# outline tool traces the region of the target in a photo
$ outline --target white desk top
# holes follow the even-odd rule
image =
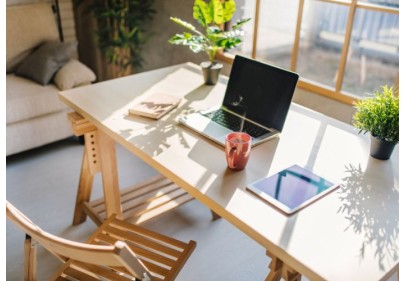
[[[390,160],[382,161],[369,157],[369,137],[358,134],[355,128],[305,108],[292,104],[284,129],[280,137],[253,148],[246,170],[234,172],[227,169],[223,148],[177,123],[178,115],[221,104],[227,81],[223,76],[216,86],[204,86],[199,68],[193,64],[183,64],[61,92],[60,96],[63,101],[133,153],[179,185],[204,204],[237,227],[293,268],[312,280],[379,280],[397,270],[399,255],[399,196],[398,179],[399,155],[397,146]],[[246,184],[294,164],[298,164],[309,169],[331,181],[340,182],[343,186],[295,214],[289,217],[244,189]],[[158,121],[128,115],[128,108],[146,96],[157,92],[166,92],[184,97],[179,107]]]

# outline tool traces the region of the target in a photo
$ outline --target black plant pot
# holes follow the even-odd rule
[[[210,63],[212,62],[206,61],[208,62],[203,62],[199,65],[201,66],[205,84],[208,85],[215,85],[218,81],[220,72],[223,67],[223,64],[216,62]]]
[[[393,151],[397,143],[398,142],[392,141],[388,141],[382,140],[373,136],[371,136],[370,156],[377,159],[382,160],[387,160],[390,158]]]

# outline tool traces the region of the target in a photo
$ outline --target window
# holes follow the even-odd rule
[[[253,1],[245,0],[236,0],[238,8],[237,14],[232,18],[237,19],[249,17],[253,20],[245,26],[245,35],[243,44],[239,48],[231,50],[230,53],[240,54],[271,63],[280,67],[290,69],[300,74],[300,81],[298,86],[313,92],[325,95],[349,104],[356,100],[365,96],[384,84],[393,85],[399,82],[399,0],[370,0],[366,1],[346,0],[260,0]]]

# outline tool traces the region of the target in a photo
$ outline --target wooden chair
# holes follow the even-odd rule
[[[90,237],[86,243],[75,242],[55,236],[42,230],[10,203],[6,201],[6,210],[7,218],[14,223],[26,233],[24,248],[25,253],[24,280],[36,280],[36,253],[35,244],[40,244],[64,263],[58,271],[53,275],[51,280],[112,280],[117,281],[140,280],[144,281],[165,280],[174,280],[193,251],[196,245],[195,240],[185,243],[120,220],[112,216],[105,221]]]

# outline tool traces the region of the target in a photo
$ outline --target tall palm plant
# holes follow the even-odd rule
[[[92,0],[87,9],[94,14],[97,24],[97,29],[95,32],[97,39],[97,43],[107,62],[118,67],[118,76],[122,76],[126,74],[132,73],[133,69],[142,65],[143,62],[141,52],[148,36],[147,33],[146,25],[152,18],[155,12],[152,8],[153,0]],[[85,0],[76,0],[76,4],[90,3]]]

